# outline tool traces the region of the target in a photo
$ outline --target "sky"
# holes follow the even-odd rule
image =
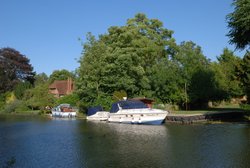
[[[164,27],[175,32],[173,36],[178,44],[183,41],[192,41],[201,47],[204,55],[213,61],[220,55],[225,47],[234,51],[235,46],[228,44],[229,39],[226,35],[230,29],[227,28],[226,15],[234,11],[231,5],[232,0],[36,0],[0,0],[0,48],[9,47],[13,48],[30,59],[30,63],[34,67],[34,71],[38,74],[43,72],[49,75],[55,70],[60,70],[65,69],[70,71],[74,71],[80,66],[78,62],[80,58],[83,49],[82,45],[86,40],[86,35],[89,31],[97,37],[101,34],[107,33],[108,28],[112,26],[122,26],[126,24],[127,19],[132,18],[138,13],[144,13],[150,19],[157,19],[163,22]],[[241,57],[244,55],[244,51],[236,51],[235,54]]]

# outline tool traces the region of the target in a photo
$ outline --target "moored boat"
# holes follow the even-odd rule
[[[112,122],[121,123],[143,124],[162,124],[168,114],[168,111],[166,111],[158,109],[153,109],[148,107],[142,102],[138,100],[122,100],[124,101],[119,101],[115,103],[113,103],[110,112],[106,112],[101,110],[100,109],[92,112],[93,113],[88,113],[88,115],[87,119],[90,120],[95,120]]]
[[[93,120],[102,121],[106,121],[108,120],[109,112],[105,111],[102,110],[104,109],[100,106],[95,106],[97,107],[92,107],[88,108],[87,119],[88,120]]]
[[[58,105],[57,107],[55,107],[51,110],[53,118],[54,117],[76,117],[77,113],[75,109],[72,108],[70,104],[62,104]]]

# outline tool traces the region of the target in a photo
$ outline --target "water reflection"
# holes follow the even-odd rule
[[[169,134],[172,135],[168,142],[172,149],[168,152],[170,161],[171,159],[172,166],[185,167],[192,167],[195,162],[195,167],[244,167],[250,164],[250,160],[245,159],[244,162],[242,158],[249,158],[250,154],[250,140],[245,131],[249,132],[250,130],[249,125],[241,124],[217,124],[215,125],[189,125],[169,126]],[[179,158],[186,158],[179,162],[178,163]]]
[[[92,166],[98,164],[98,166],[104,165],[110,167],[192,167],[244,167],[250,164],[249,158],[250,154],[250,144],[249,135],[250,129],[249,125],[243,124],[226,124],[204,125],[171,125],[163,126],[134,125],[88,122],[88,129],[84,134],[88,136],[86,142],[84,142],[82,148],[87,149],[86,155],[93,159],[88,160],[87,166]]]
[[[46,120],[40,119],[32,120],[19,120],[19,119],[14,122],[0,122],[0,165],[10,159],[8,158],[14,157],[16,160],[14,167],[26,167],[24,168],[33,167],[41,168],[46,167],[81,167],[81,163],[78,156],[79,153],[77,148],[76,143],[80,139],[77,139],[76,125],[76,121],[52,120]]]
[[[100,166],[104,165],[106,167],[134,167],[151,166],[157,167],[162,166],[161,163],[165,157],[162,153],[167,143],[167,128],[164,126],[135,125],[126,124],[104,123],[88,122],[88,129],[85,133],[86,137],[86,141],[82,144],[82,148],[87,149],[88,162],[87,165],[89,166],[93,165]]]
[[[0,167],[11,158],[15,156],[15,163],[14,167],[23,167],[27,168],[32,167],[40,168],[47,167],[70,167],[79,168],[86,167],[90,168],[101,167],[181,167],[249,167],[250,163],[250,125],[246,124],[237,124],[193,125],[163,125],[159,126],[120,124],[100,122],[88,122],[84,120],[60,119],[53,120],[49,119],[8,119],[9,118],[0,119]]]

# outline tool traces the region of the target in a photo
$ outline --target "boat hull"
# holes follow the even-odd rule
[[[71,118],[72,117],[76,117],[76,112],[66,112],[52,111],[52,116],[55,117],[66,117]]]
[[[121,114],[117,113],[101,112],[97,112],[96,114],[89,116],[87,116],[87,120],[98,121],[106,121],[116,123],[135,124],[143,124],[158,125],[162,124],[165,120],[166,117],[168,113],[152,113],[144,114],[140,113],[136,114],[137,113]]]
[[[109,112],[105,112],[101,111],[103,112],[97,112],[93,115],[87,116],[87,120],[100,121],[107,121],[109,116]]]
[[[163,123],[164,122],[167,115],[167,113],[158,113],[153,114],[131,114],[127,115],[121,114],[110,114],[109,118],[108,119],[109,122],[123,123],[132,124],[145,124],[158,125]]]

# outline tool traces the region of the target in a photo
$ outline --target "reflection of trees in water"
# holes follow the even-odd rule
[[[127,124],[123,124],[100,122],[92,122],[88,121],[85,126],[88,128],[84,128],[84,139],[82,142],[82,151],[84,151],[86,158],[87,166],[104,167],[139,167],[152,165],[149,167],[161,167],[162,162],[165,158],[166,152],[163,151],[166,149],[167,134],[167,130],[166,126],[135,125]]]
[[[142,125],[121,124],[101,122],[92,122],[82,122],[80,130],[82,135],[81,150],[85,157],[85,167],[219,167],[248,167],[245,165],[250,165],[250,149],[250,128],[248,124],[204,124],[182,125],[162,125],[158,126]]]
[[[2,168],[12,168],[16,162],[16,161],[15,157],[11,157],[10,159],[5,162]]]

